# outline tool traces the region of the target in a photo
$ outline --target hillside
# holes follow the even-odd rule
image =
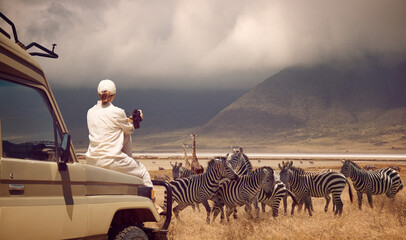
[[[270,152],[274,151],[307,152],[406,152],[406,61],[392,66],[381,60],[371,59],[350,66],[322,65],[314,67],[296,67],[283,70],[269,78],[228,106],[199,130],[199,141],[202,147],[207,147],[240,145],[256,151]]]

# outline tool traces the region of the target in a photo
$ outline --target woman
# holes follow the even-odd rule
[[[112,103],[116,95],[116,87],[113,81],[107,79],[101,81],[98,86],[98,94],[100,99],[95,106],[88,110],[87,117],[90,144],[86,153],[86,161],[91,164],[101,167],[110,169],[140,177],[148,187],[153,187],[149,173],[143,164],[132,158],[131,141],[131,135],[134,130],[132,119],[127,117],[124,110],[113,105]]]

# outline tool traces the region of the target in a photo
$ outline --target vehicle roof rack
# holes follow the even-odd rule
[[[17,44],[21,47],[26,50],[30,49],[32,47],[36,47],[42,50],[45,53],[39,52],[29,52],[30,55],[34,56],[38,56],[52,58],[56,58],[60,57],[54,52],[55,47],[57,46],[56,44],[52,44],[52,50],[50,50],[35,42],[30,43],[26,46],[21,42],[18,39],[17,31],[15,26],[13,22],[9,19],[1,12],[0,13],[0,17],[10,25],[12,29],[14,39],[16,44]],[[11,39],[11,37],[9,33],[4,30],[5,29],[0,28],[0,33],[4,35],[8,38]]]

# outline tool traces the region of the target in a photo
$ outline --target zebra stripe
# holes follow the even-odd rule
[[[267,193],[272,192],[274,185],[274,172],[272,168],[266,167],[262,167],[245,176],[241,176],[237,181],[227,181],[222,183],[216,195],[212,200],[215,202],[215,206],[220,209],[221,213],[221,222],[224,218],[224,212],[223,208],[225,204],[227,209],[226,214],[227,219],[229,222],[229,216],[235,212],[236,207],[240,206],[245,204],[247,213],[252,217],[251,212],[251,205],[254,200],[262,189]],[[256,204],[255,208],[258,218],[259,212],[258,204]],[[214,212],[213,222],[217,216],[218,212]]]
[[[403,184],[401,180],[400,175],[394,170],[390,168],[386,168],[380,169],[373,171],[367,171],[363,169],[355,163],[349,160],[345,160],[347,161],[342,161],[343,165],[341,169],[341,173],[346,177],[350,177],[357,192],[359,208],[360,210],[362,207],[362,196],[364,193],[366,194],[371,208],[373,207],[372,200],[372,195],[380,195],[385,193],[388,198],[394,198],[397,192],[403,189]]]
[[[279,180],[275,180],[275,184],[272,192],[269,197],[263,189],[262,188],[258,196],[258,202],[260,202],[261,203],[263,212],[265,212],[265,205],[269,205],[272,209],[273,217],[277,217],[279,208],[280,202],[283,198],[285,200],[287,195],[290,195],[293,201],[296,202],[295,196],[294,196],[292,192],[287,189],[285,184],[281,181]],[[284,206],[285,208],[285,214],[286,212],[286,206]]]
[[[179,218],[179,212],[186,208],[187,206],[198,203],[202,203],[205,207],[207,212],[206,222],[210,223],[210,213],[211,209],[208,200],[213,197],[219,188],[220,179],[227,178],[237,181],[238,177],[224,157],[218,157],[209,161],[207,169],[205,173],[192,176],[188,178],[178,179],[169,182],[169,184],[172,188],[173,196],[173,200],[179,204],[173,209],[173,211],[176,217]]]
[[[309,175],[304,175],[304,170],[300,168],[292,167],[293,162],[292,162],[282,169],[280,173],[281,180],[285,183],[289,183],[292,191],[297,198],[298,202],[303,200],[305,204],[308,209],[310,217],[312,214],[312,208],[311,197],[325,197],[331,193],[333,196],[333,200],[336,206],[335,214],[339,214],[341,215],[343,207],[343,203],[341,199],[341,194],[344,189],[347,182],[346,178],[343,174],[336,172],[328,172],[313,176]],[[294,215],[294,208],[296,204],[292,202],[292,207],[291,214]],[[352,202],[352,193],[350,188],[349,191],[350,199]]]

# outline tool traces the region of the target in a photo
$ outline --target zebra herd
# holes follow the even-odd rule
[[[350,183],[347,178],[351,179],[357,192],[359,206],[361,210],[362,194],[367,194],[369,204],[372,208],[372,195],[386,194],[388,198],[392,198],[404,187],[399,174],[394,169],[386,168],[373,171],[366,171],[350,160],[344,161],[340,173],[329,170],[324,170],[317,172],[306,172],[302,169],[294,166],[292,161],[278,165],[280,169],[279,180],[274,171],[271,167],[263,167],[253,170],[251,162],[241,148],[234,151],[231,156],[221,157],[216,157],[208,162],[208,166],[206,172],[202,174],[195,174],[176,163],[172,164],[173,180],[168,183],[172,187],[173,197],[172,201],[176,201],[178,205],[172,210],[178,219],[179,213],[188,206],[194,207],[201,202],[204,206],[207,214],[206,221],[210,224],[210,217],[213,212],[213,222],[220,213],[222,222],[225,217],[229,222],[231,214],[237,219],[237,207],[245,205],[245,211],[252,217],[251,211],[253,205],[257,218],[259,214],[259,202],[264,213],[266,204],[271,207],[273,217],[277,217],[280,203],[283,199],[285,215],[287,211],[287,196],[293,198],[291,212],[293,216],[295,206],[302,207],[303,202],[311,217],[313,209],[312,198],[324,197],[327,201],[324,210],[327,211],[332,196],[334,214],[342,215],[343,203],[341,196],[347,183],[349,196],[351,203],[353,197]],[[211,208],[209,200],[214,203]]]

